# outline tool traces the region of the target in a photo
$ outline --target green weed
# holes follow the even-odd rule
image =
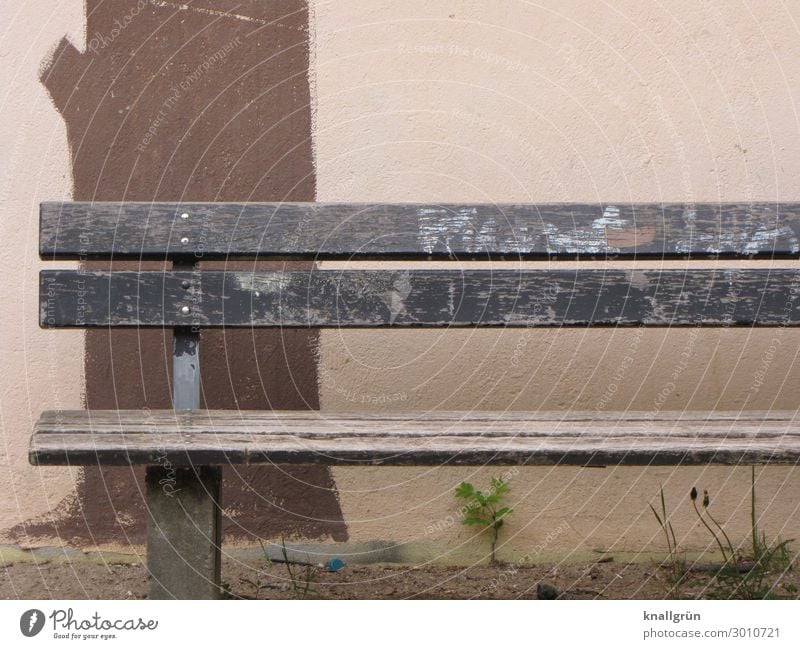
[[[514,510],[501,504],[510,491],[510,485],[502,478],[492,478],[489,492],[477,491],[471,483],[463,482],[456,489],[455,496],[459,499],[468,501],[462,509],[463,514],[462,523],[469,526],[477,525],[491,531],[491,542],[490,563],[494,565],[498,564],[496,557],[496,549],[500,529],[504,525],[505,519]]]

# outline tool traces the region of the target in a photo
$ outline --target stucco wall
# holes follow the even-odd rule
[[[48,514],[73,488],[74,472],[52,468],[33,469],[27,463],[27,448],[32,426],[40,411],[49,407],[80,408],[82,403],[83,364],[82,333],[68,331],[57,337],[38,328],[38,271],[42,266],[37,254],[38,202],[69,195],[73,183],[65,126],[39,79],[39,72],[60,39],[66,35],[74,43],[84,42],[84,20],[82,2],[60,2],[8,3],[3,7],[4,21],[1,41],[3,94],[0,121],[3,146],[0,215],[0,267],[4,276],[0,317],[3,364],[0,373],[0,405],[2,416],[2,441],[0,451],[0,529],[4,538],[8,529],[23,520]]]
[[[796,19],[783,3],[695,2],[453,2],[314,3],[317,200],[422,201],[642,201],[797,200],[800,145],[796,107],[799,54]],[[683,409],[796,408],[800,377],[795,368],[799,331],[778,332],[778,353],[770,353],[774,330],[564,330],[548,331],[323,332],[321,339],[321,404],[323,409],[413,408],[558,409]],[[552,553],[609,548],[632,551],[661,547],[647,503],[665,482],[671,502],[681,505],[675,527],[692,530],[687,494],[693,483],[725,496],[719,510],[736,517],[738,532],[746,532],[746,471],[678,469],[619,469],[525,468],[514,479],[515,516],[507,527],[509,556],[518,556],[558,532],[546,547]],[[467,550],[457,544],[471,535],[456,525],[436,532],[436,524],[452,515],[454,486],[472,471],[444,467],[435,471],[334,470],[351,539],[387,538],[430,543],[432,555]],[[759,484],[767,500],[777,496],[768,516],[768,528],[791,537],[800,530],[795,501],[785,496],[800,485],[796,471],[769,469]],[[753,376],[766,354],[770,359],[766,381],[759,387]],[[690,360],[673,390],[669,380],[685,352]],[[690,546],[706,541],[699,533],[684,541]],[[491,471],[479,470],[474,477],[486,484]]]
[[[223,32],[220,13],[236,12],[239,29],[276,28],[273,40],[283,38],[280,27],[303,15],[307,56],[290,55],[286,66],[240,79],[246,91],[268,88],[277,93],[260,136],[292,111],[297,92],[285,81],[308,75],[311,124],[281,134],[253,160],[239,158],[240,151],[187,150],[181,130],[162,132],[146,155],[159,184],[150,196],[170,199],[278,200],[315,191],[319,201],[636,201],[799,200],[800,140],[797,111],[800,12],[776,0],[758,3],[682,0],[660,3],[513,2],[336,2],[313,0],[309,7],[289,1],[266,16],[254,3],[196,2],[188,28],[177,3],[151,2],[141,33],[201,42],[199,53],[230,41],[239,31]],[[302,371],[276,373],[269,394],[295,383],[301,395],[278,395],[283,407],[420,409],[441,408],[529,409],[795,409],[800,375],[794,370],[800,337],[795,330],[685,330],[442,332],[327,332],[300,343],[264,339],[254,359],[231,359],[221,346],[214,359],[221,390],[246,390],[251,408],[268,399],[252,381],[226,380],[235,366],[266,370],[271,357],[284,350]],[[35,0],[13,7],[2,36],[4,95],[0,125],[5,149],[2,186],[3,292],[0,327],[5,358],[0,387],[3,433],[0,461],[0,507],[0,543],[125,546],[140,536],[128,536],[125,520],[85,517],[83,533],[58,538],[66,507],[79,519],[91,490],[113,483],[113,491],[138,499],[136,475],[86,477],[79,471],[30,468],[25,458],[31,424],[40,409],[115,398],[82,381],[83,367],[105,369],[109,362],[87,353],[81,333],[43,332],[36,327],[37,203],[85,191],[105,147],[136,140],[150,112],[117,123],[104,112],[90,132],[96,153],[79,154],[68,145],[63,103],[73,88],[65,80],[49,95],[40,77],[62,36],[85,54],[87,17],[83,3]],[[483,550],[454,519],[453,489],[463,478],[486,482],[494,470],[439,469],[336,469],[330,474],[284,478],[254,474],[228,481],[237,506],[227,513],[235,542],[286,532],[308,541],[403,542],[409,560],[478,558]],[[534,548],[553,556],[576,556],[598,549],[635,553],[661,550],[659,533],[646,507],[664,483],[686,548],[701,549],[708,540],[694,525],[685,495],[693,485],[710,489],[719,512],[740,534],[746,533],[749,475],[747,469],[633,469],[525,468],[511,475],[516,511],[507,528],[506,558],[529,555]],[[765,526],[773,534],[799,538],[798,471],[765,469],[758,480]],[[193,87],[192,105],[218,109],[205,131],[233,127],[236,143],[253,137],[253,120],[241,115],[247,91],[218,96],[218,81],[209,74]],[[136,80],[167,75],[147,92],[153,96],[187,73],[161,64],[153,42],[131,29],[113,47],[101,48],[97,60],[112,69],[133,45],[140,46]],[[281,142],[313,143],[313,171],[299,163],[264,183],[264,170],[281,158]],[[107,31],[127,3],[114,2],[93,13],[91,33]],[[141,200],[151,186],[125,168],[125,151],[115,148],[116,164]],[[244,37],[243,67],[258,68],[260,40]],[[101,77],[73,83],[76,94],[105,91]],[[97,196],[119,192],[117,177],[97,178]],[[691,358],[675,388],[665,387],[683,353]],[[330,505],[309,509],[300,501],[323,490]],[[141,518],[141,505],[121,504],[120,513]],[[299,48],[276,43],[276,55]],[[754,377],[767,357],[763,384]],[[106,530],[94,539],[93,524]]]

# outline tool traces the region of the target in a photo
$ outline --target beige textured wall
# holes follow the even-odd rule
[[[795,98],[800,89],[800,10],[777,0],[760,2],[671,0],[661,3],[418,1],[365,0],[353,3],[312,0],[313,63],[318,200],[556,201],[800,200],[800,136]],[[504,332],[325,332],[320,357],[323,409],[488,408],[651,409],[683,352],[692,360],[659,408],[796,408],[798,331],[764,330],[644,331],[527,330]],[[65,32],[83,50],[83,3],[77,0],[6,3],[0,50],[3,59],[1,219],[3,281],[0,335],[2,341],[0,483],[0,531],[44,513],[72,489],[72,476],[63,469],[32,469],[25,459],[31,424],[41,408],[81,406],[82,334],[41,332],[36,323],[37,202],[69,195],[71,183],[64,126],[37,77],[40,63]],[[664,482],[685,546],[700,549],[707,539],[693,525],[684,495],[692,485],[711,489],[720,517],[746,529],[748,470],[528,468],[511,473],[516,512],[507,529],[504,556],[577,557],[596,549],[631,552],[658,551],[662,545],[645,506]],[[442,469],[336,469],[335,475],[351,540],[409,543],[409,558],[450,560],[479,557],[482,548],[454,520],[453,488],[461,479],[487,480],[492,470]],[[769,532],[800,539],[799,472],[768,468],[759,474],[759,491]],[[753,376],[775,338],[778,351],[769,362],[764,383],[757,391]]]
[[[83,48],[83,2],[75,1],[40,1],[29,3],[3,3],[4,18],[0,43],[2,102],[0,106],[0,131],[3,147],[0,187],[0,266],[3,276],[0,305],[0,338],[2,350],[2,370],[0,374],[0,412],[2,416],[2,440],[0,456],[0,531],[47,512],[73,489],[71,471],[28,466],[27,449],[33,422],[44,407],[81,407],[82,333],[60,332],[57,337],[38,328],[38,271],[42,266],[38,258],[38,201],[70,196],[71,180],[66,135],[63,123],[38,78],[38,70],[52,48],[66,32],[77,47]]]
[[[314,1],[318,199],[382,201],[690,201],[799,199],[800,145],[796,100],[800,87],[798,20],[785,3],[672,0],[662,3],[565,1],[487,3],[478,1],[337,3]],[[461,332],[324,332],[321,354],[323,408],[640,409],[797,408],[800,374],[795,370],[800,331],[730,330],[544,330]],[[526,469],[514,477],[514,498],[521,501],[508,528],[508,558],[524,554],[547,539],[547,551],[555,557],[601,549],[659,551],[661,544],[647,505],[665,482],[672,503],[683,503],[675,526],[688,533],[693,527],[686,495],[693,484],[711,489],[721,513],[746,533],[748,471],[717,469]],[[429,529],[453,513],[453,486],[468,476],[486,482],[492,471],[446,468],[433,471],[337,469],[335,473],[352,540],[383,538],[420,543],[432,557],[477,552],[458,524],[433,533]],[[758,483],[765,502],[775,499],[764,521],[771,532],[798,537],[797,472],[769,468]],[[700,548],[707,539],[695,529],[685,540],[688,548]],[[769,359],[763,386],[754,379],[766,353]],[[680,366],[681,381],[671,390],[668,377]]]

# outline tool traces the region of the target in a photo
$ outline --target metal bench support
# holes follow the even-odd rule
[[[218,599],[220,595],[221,571],[221,468],[216,466],[200,466],[176,467],[165,457],[161,465],[147,467],[146,485],[149,520],[147,560],[151,577],[150,588],[150,599]],[[177,410],[195,410],[200,408],[199,330],[188,327],[179,327],[174,330],[173,370],[173,407]],[[191,287],[187,286],[187,303],[180,308],[191,308]],[[193,269],[193,264],[176,264],[176,269]]]

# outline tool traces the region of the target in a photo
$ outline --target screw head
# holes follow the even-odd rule
[[[186,245],[190,242],[189,241],[188,237],[182,237],[180,241],[182,245]]]
[[[185,212],[181,214],[181,219],[185,219],[184,220],[189,218],[189,214]]]
[[[181,287],[184,289],[188,290],[189,289],[191,285],[189,281],[187,280],[183,280],[181,283]]]
[[[183,306],[180,310],[183,315],[188,315],[190,312],[190,308],[187,306]]]

